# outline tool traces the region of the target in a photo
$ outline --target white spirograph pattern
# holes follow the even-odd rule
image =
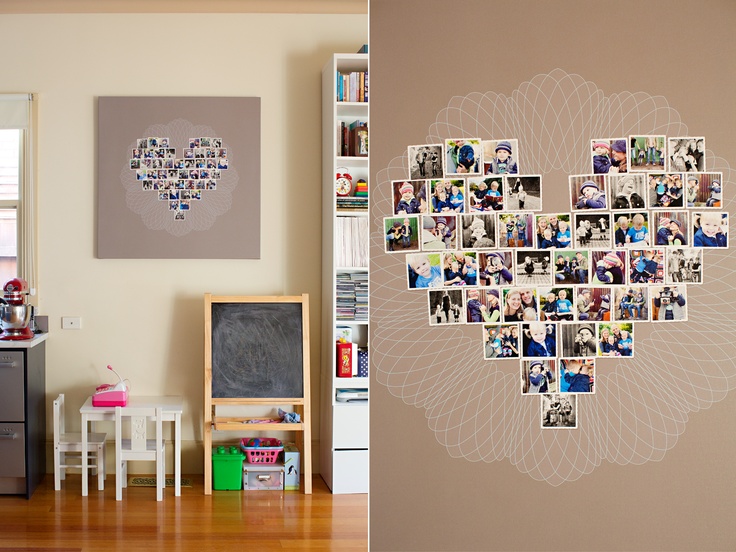
[[[578,395],[578,430],[541,429],[539,398],[520,395],[518,361],[484,361],[479,326],[428,327],[426,313],[426,293],[407,289],[405,257],[383,253],[382,217],[392,214],[391,180],[408,179],[406,150],[378,173],[372,190],[371,277],[371,362],[378,382],[407,404],[424,410],[430,429],[452,457],[487,463],[506,459],[531,478],[557,486],[588,474],[604,462],[630,465],[661,460],[684,430],[689,415],[722,400],[736,383],[736,316],[736,293],[733,276],[736,265],[725,248],[704,251],[704,285],[688,287],[688,322],[640,323],[635,326],[635,356],[632,360],[597,359],[595,395]],[[432,125],[426,143],[439,143],[446,138],[475,137],[484,139],[519,138],[519,164],[523,173],[543,175],[545,212],[555,212],[550,203],[567,201],[568,174],[590,173],[589,139],[626,136],[634,134],[688,135],[687,127],[663,97],[624,92],[608,96],[582,77],[557,69],[523,84],[509,97],[491,92],[454,97]],[[706,170],[722,173],[727,197],[725,208],[732,217],[734,176],[727,162],[707,151]],[[559,185],[565,193],[549,193]]]
[[[157,191],[149,190],[142,190],[141,182],[136,179],[135,173],[126,163],[120,171],[120,180],[126,191],[126,203],[131,210],[141,216],[144,225],[151,230],[163,230],[176,237],[181,237],[193,231],[204,231],[209,229],[218,217],[231,208],[233,190],[237,187],[239,178],[233,162],[237,154],[223,141],[222,147],[227,149],[230,168],[221,171],[221,177],[217,182],[217,190],[202,190],[202,200],[192,201],[185,220],[175,220],[174,213],[169,209],[168,201],[159,201]],[[176,158],[183,157],[183,149],[188,147],[190,137],[218,137],[218,133],[207,125],[194,125],[185,119],[176,119],[166,124],[154,124],[146,128],[138,138],[157,137],[168,137],[170,145],[176,149]],[[135,148],[137,144],[131,143],[128,152]]]

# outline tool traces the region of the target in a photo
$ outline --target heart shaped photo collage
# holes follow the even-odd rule
[[[184,221],[193,203],[203,199],[203,192],[217,190],[217,182],[222,176],[222,171],[228,169],[229,161],[226,148],[222,148],[222,139],[215,137],[198,137],[189,139],[188,147],[184,149],[182,157],[177,157],[176,147],[171,147],[169,137],[148,137],[137,139],[135,148],[131,150],[130,169],[136,173],[136,180],[140,181],[144,191],[150,191],[158,194],[158,200],[168,202],[168,208],[174,215],[175,220]]]
[[[477,324],[481,330],[477,345],[486,360],[510,360],[518,364],[520,395],[541,396],[540,423],[543,428],[577,428],[577,395],[596,393],[595,375],[597,358],[635,358],[636,324],[687,321],[687,286],[703,284],[703,249],[728,247],[728,213],[722,210],[722,173],[706,171],[704,137],[631,136],[624,138],[590,139],[590,173],[568,176],[567,190],[556,184],[553,193],[566,195],[569,212],[544,212],[542,201],[543,176],[520,172],[518,161],[519,140],[449,139],[443,143],[408,146],[409,180],[392,180],[393,213],[383,219],[386,254],[405,253],[407,289],[424,293],[428,326]]]

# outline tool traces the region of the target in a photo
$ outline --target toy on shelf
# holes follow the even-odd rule
[[[246,454],[246,458],[247,462],[255,464],[271,464],[277,461],[279,454],[284,448],[282,443],[279,439],[273,438],[243,438],[241,441],[241,447]]]

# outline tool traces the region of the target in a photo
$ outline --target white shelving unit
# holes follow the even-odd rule
[[[352,340],[359,347],[368,347],[368,321],[338,320],[336,299],[338,275],[360,275],[368,278],[368,228],[366,223],[364,236],[365,254],[364,266],[343,266],[338,260],[348,244],[336,227],[344,223],[357,223],[360,217],[367,223],[369,210],[338,210],[335,185],[337,173],[348,172],[352,177],[354,191],[358,179],[364,179],[370,185],[368,177],[368,157],[342,157],[339,150],[339,122],[349,124],[357,120],[368,122],[368,103],[337,101],[337,74],[368,70],[368,54],[335,54],[323,69],[322,78],[323,175],[322,260],[322,374],[320,452],[321,475],[334,494],[367,493],[369,468],[368,452],[369,432],[369,402],[337,402],[336,393],[341,389],[369,389],[369,377],[337,377],[336,333],[341,326],[352,329]]]

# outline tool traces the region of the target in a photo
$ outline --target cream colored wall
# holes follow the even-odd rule
[[[310,294],[313,435],[316,442],[319,430],[320,288],[321,70],[332,52],[355,52],[367,39],[367,15],[239,14],[113,14],[0,15],[0,47],[4,55],[0,92],[36,92],[39,98],[38,157],[39,313],[49,315],[50,335],[47,344],[47,392],[49,403],[60,391],[65,393],[70,415],[97,384],[112,380],[104,366],[110,364],[131,381],[133,394],[179,394],[185,396],[183,472],[192,474],[202,471],[203,341],[203,293],[231,295]],[[262,102],[261,260],[104,260],[95,258],[96,206],[96,97],[111,96],[259,96]],[[82,330],[61,330],[61,316],[81,316]],[[255,239],[253,233],[231,239]]]

